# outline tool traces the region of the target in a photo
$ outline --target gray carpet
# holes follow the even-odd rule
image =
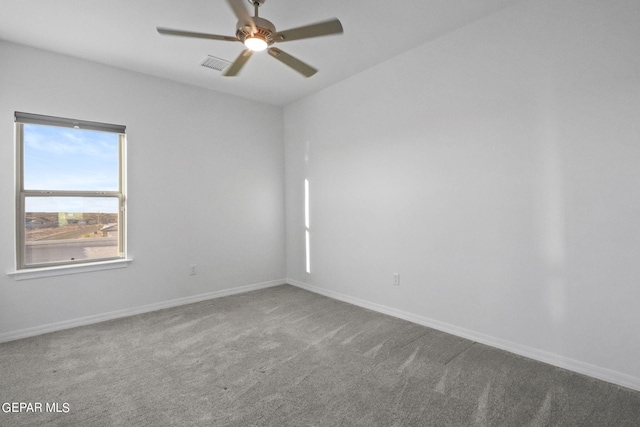
[[[7,426],[360,426],[640,426],[640,393],[550,366],[405,321],[336,301],[286,285],[0,344],[0,401],[42,403],[42,412],[0,413],[0,425]],[[58,412],[47,412],[46,404],[58,403]]]

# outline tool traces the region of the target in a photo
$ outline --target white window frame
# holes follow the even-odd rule
[[[16,149],[16,271],[11,273],[17,275],[16,279],[75,273],[80,272],[125,267],[131,260],[127,259],[126,248],[126,143],[125,126],[33,114],[29,113],[15,112]],[[60,261],[41,264],[25,264],[25,228],[26,216],[25,201],[27,197],[89,197],[114,198],[118,200],[119,213],[118,218],[118,256],[89,259]],[[108,132],[118,134],[119,163],[117,191],[87,191],[24,189],[24,128],[25,124],[33,124]]]

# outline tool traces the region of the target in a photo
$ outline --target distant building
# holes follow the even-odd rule
[[[103,237],[118,237],[118,224],[116,223],[112,223],[106,225],[102,227],[100,231],[101,231]]]
[[[58,226],[65,226],[71,224],[77,224],[79,223],[84,224],[83,217],[83,213],[70,213],[58,212]]]

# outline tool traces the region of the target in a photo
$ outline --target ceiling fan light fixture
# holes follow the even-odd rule
[[[225,0],[232,9],[237,19],[235,36],[229,36],[157,27],[159,34],[244,43],[245,47],[240,54],[230,66],[219,69],[227,69],[222,73],[226,77],[232,77],[236,76],[255,51],[267,51],[268,54],[292,69],[307,77],[314,75],[318,70],[275,47],[269,47],[276,43],[285,42],[343,33],[343,26],[337,18],[315,23],[278,32],[275,26],[271,21],[258,16],[258,9],[266,0]],[[254,15],[252,18],[244,5],[248,1],[254,8]],[[202,65],[212,68],[216,67],[205,61]]]
[[[265,50],[268,46],[268,44],[263,38],[252,36],[254,37],[249,37],[245,39],[244,43],[247,48],[252,50],[253,51],[261,51]]]

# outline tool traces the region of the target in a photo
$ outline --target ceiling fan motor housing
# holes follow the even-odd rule
[[[256,32],[252,32],[252,27],[238,21],[236,35],[239,40],[244,43],[247,38],[256,37],[263,39],[270,47],[274,42],[273,36],[276,32],[276,29],[273,23],[263,18],[257,17],[252,17],[256,28]]]

